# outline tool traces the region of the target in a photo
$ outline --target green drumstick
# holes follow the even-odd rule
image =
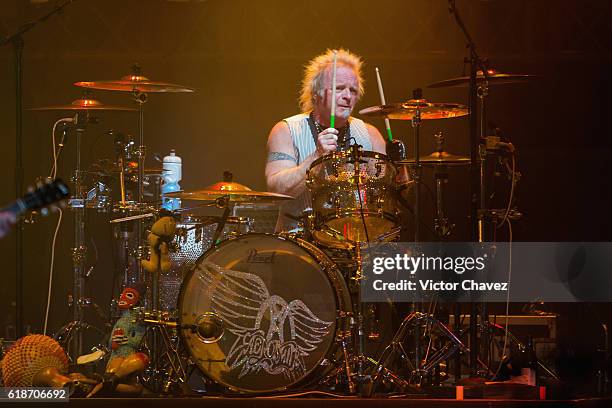
[[[337,50],[333,50],[333,60],[332,83],[332,99],[331,104],[330,127],[335,129],[335,120],[336,98],[336,77],[337,55]]]
[[[381,105],[385,105],[386,104],[385,99],[382,83],[378,67],[375,68],[376,73],[379,91],[381,101]],[[387,134],[389,141],[392,141],[393,139],[390,123],[389,119],[385,117],[385,123]]]

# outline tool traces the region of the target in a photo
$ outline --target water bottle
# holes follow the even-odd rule
[[[168,155],[163,158],[163,183],[161,188],[162,196],[162,208],[170,211],[178,209],[181,207],[181,200],[177,198],[166,198],[165,194],[178,191],[181,189],[179,183],[182,178],[182,161],[180,157],[176,155],[175,151],[173,148]]]

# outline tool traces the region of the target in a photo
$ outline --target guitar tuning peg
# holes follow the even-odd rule
[[[49,212],[48,208],[42,208],[40,211],[40,212],[43,216],[47,216]]]

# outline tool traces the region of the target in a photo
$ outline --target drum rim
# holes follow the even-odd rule
[[[308,171],[312,170],[315,167],[326,161],[330,160],[335,159],[345,158],[351,155],[351,151],[349,149],[344,151],[334,151],[326,154],[316,159],[312,163],[309,167]],[[361,156],[370,158],[379,159],[387,162],[394,167],[396,166],[391,159],[386,154],[374,151],[364,151],[359,152]]]
[[[353,309],[349,289],[343,278],[340,270],[334,261],[321,249],[312,243],[300,238],[296,238],[281,234],[252,232],[231,237],[210,248],[199,257],[184,278],[180,289],[177,303],[179,336],[190,357],[197,361],[197,356],[193,355],[192,350],[189,346],[184,333],[186,329],[182,327],[182,315],[184,298],[187,284],[191,279],[197,268],[209,253],[242,238],[249,236],[259,236],[272,237],[291,242],[297,245],[316,260],[329,280],[335,294],[336,314],[334,337],[330,346],[317,364],[300,379],[288,385],[268,390],[259,391],[246,389],[239,389],[229,384],[224,383],[213,377],[196,362],[195,364],[202,373],[216,383],[233,390],[246,394],[261,394],[281,392],[309,383],[315,379],[321,378],[316,376],[322,366],[321,362],[334,355],[338,355],[341,349],[336,337],[340,325],[339,312],[352,313]],[[344,301],[342,294],[335,285],[337,283],[341,285],[348,302]],[[333,369],[336,366],[332,363],[328,365],[321,375]],[[333,270],[336,281],[329,276]]]
[[[320,223],[325,223],[331,220],[339,218],[343,216],[357,215],[360,218],[362,213],[366,217],[385,218],[391,221],[395,221],[398,219],[397,215],[392,214],[387,211],[382,211],[363,209],[365,210],[358,209],[354,210],[344,210],[339,212],[335,212],[336,215],[332,216],[331,214],[325,216],[320,212],[318,212],[320,217],[322,217],[322,222]],[[329,213],[333,212],[330,208]]]

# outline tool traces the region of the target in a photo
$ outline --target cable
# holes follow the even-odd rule
[[[74,118],[61,118],[54,123],[52,130],[53,157],[53,165],[50,172],[49,178],[55,179],[57,174],[57,160],[62,150],[63,146],[64,136],[59,145],[59,150],[56,149],[56,141],[55,136],[56,128],[58,124],[63,122],[70,123],[74,122]]]
[[[51,258],[50,263],[48,288],[47,301],[45,313],[44,325],[43,334],[46,335],[47,331],[49,311],[50,309],[50,304],[52,287],[53,273],[55,253],[55,248],[57,237],[60,227],[63,216],[63,211],[59,208],[59,215],[57,223],[55,229],[52,242]]]
[[[54,232],[51,249],[51,255],[49,271],[48,291],[43,330],[43,334],[46,335],[47,331],[48,319],[50,308],[51,295],[52,291],[53,274],[55,255],[55,248],[58,234],[61,224],[63,216],[63,212],[61,208],[58,208],[59,214],[57,223]],[[62,122],[72,123],[74,118],[62,118],[55,122],[52,129],[53,157],[53,165],[48,178],[55,179],[57,175],[57,160],[63,146],[63,142],[64,138],[61,140],[59,152],[56,148],[55,134],[57,125]]]
[[[498,376],[504,361],[504,357],[506,353],[509,331],[508,332],[509,320],[510,288],[511,288],[512,262],[512,245],[513,237],[512,226],[510,220],[506,218],[505,221],[508,225],[509,233],[509,245],[508,278],[508,286],[506,302],[505,317],[504,330],[505,334],[504,337],[504,341],[499,365],[495,373],[494,378]]]
[[[507,207],[504,216],[502,220],[499,224],[497,228],[501,228],[508,219],[508,218],[512,204],[514,193],[515,186],[516,182],[516,158],[514,152],[512,155],[512,173],[510,193]],[[509,228],[511,232],[511,227],[509,227]]]

